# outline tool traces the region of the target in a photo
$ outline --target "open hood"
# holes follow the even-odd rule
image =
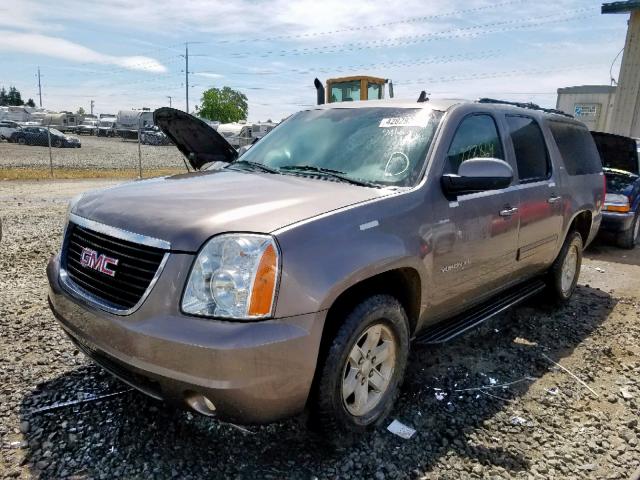
[[[628,137],[600,132],[591,132],[594,139],[602,161],[603,167],[613,169],[621,170],[638,175],[640,168],[638,160],[638,148],[635,140]]]
[[[238,152],[213,128],[203,121],[191,115],[179,110],[167,107],[156,109],[154,115],[154,122],[172,141],[186,158],[194,170],[200,170],[204,165],[215,162],[224,162],[229,163],[238,158]]]

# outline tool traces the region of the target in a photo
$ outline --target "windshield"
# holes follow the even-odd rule
[[[53,136],[54,135],[64,136],[64,134],[60,131],[54,128],[50,128],[50,132]]]
[[[242,161],[259,163],[276,170],[286,167],[282,171],[292,172],[291,166],[310,167],[343,173],[345,177],[384,186],[413,186],[417,181],[442,113],[428,109],[366,107],[368,108],[314,110],[301,112],[293,116],[258,142],[241,157]]]

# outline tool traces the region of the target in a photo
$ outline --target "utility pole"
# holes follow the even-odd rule
[[[167,96],[167,97],[169,100],[169,107],[172,107],[172,96]]]
[[[38,65],[37,75],[38,77],[39,101],[39,105],[41,109],[42,107],[42,99],[41,86],[41,82],[40,69]]]
[[[188,46],[188,42],[186,42],[185,45],[185,76],[186,110],[187,115],[189,112],[189,59]]]
[[[92,101],[91,99],[90,106],[91,115],[93,115],[94,111],[94,105],[95,103],[93,99]]]

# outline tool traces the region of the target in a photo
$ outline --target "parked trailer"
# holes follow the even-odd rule
[[[48,113],[43,116],[41,123],[44,126],[48,126],[57,129],[62,132],[74,132],[82,121],[82,116],[68,112],[62,112],[60,113]]]
[[[145,110],[122,110],[117,113],[115,130],[117,135],[124,139],[137,139],[138,135],[138,129],[153,126],[153,112]]]

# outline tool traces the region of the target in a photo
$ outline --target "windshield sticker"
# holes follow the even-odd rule
[[[399,117],[385,118],[381,119],[379,126],[381,128],[404,127],[426,127],[429,120],[429,116],[413,116],[409,117]]]

